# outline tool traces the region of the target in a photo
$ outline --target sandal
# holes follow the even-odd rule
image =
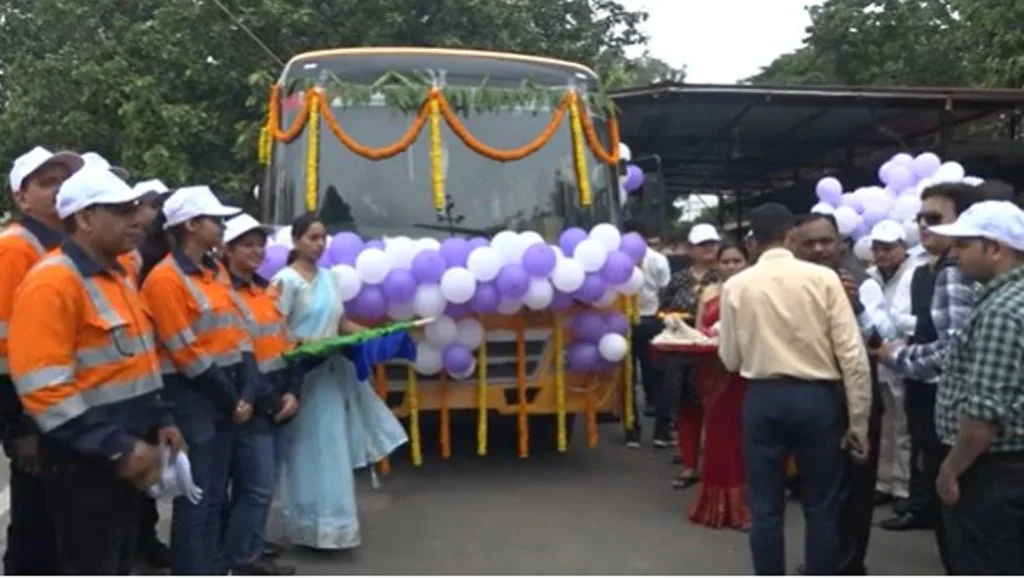
[[[673,479],[671,484],[673,489],[680,490],[686,489],[694,485],[699,482],[699,477],[692,474],[690,475],[679,475],[674,478]]]

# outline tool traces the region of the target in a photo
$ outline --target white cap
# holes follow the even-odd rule
[[[697,245],[709,242],[720,242],[721,238],[715,227],[709,224],[701,223],[693,226],[688,235],[688,242],[692,245]]]
[[[85,165],[112,172],[121,179],[126,180],[129,176],[128,171],[121,167],[113,165],[101,155],[95,152],[87,152],[81,155]]]
[[[241,208],[223,205],[208,186],[191,186],[181,188],[168,198],[163,207],[163,212],[166,218],[165,229],[181,224],[198,217],[229,217],[234,216],[241,212]]]
[[[158,179],[145,180],[134,185],[133,190],[142,194],[154,193],[161,195],[168,193],[170,190],[163,182]]]
[[[56,205],[58,216],[62,219],[95,205],[118,205],[137,201],[142,195],[137,193],[126,183],[110,171],[92,167],[84,167],[67,179],[60,187],[56,197]]]
[[[9,177],[10,186],[12,191],[16,192],[20,191],[26,178],[48,164],[55,163],[65,166],[71,174],[77,171],[84,165],[84,159],[75,153],[69,152],[54,153],[45,148],[38,146],[14,160]]]
[[[906,232],[903,226],[891,220],[882,220],[873,227],[870,233],[870,237],[871,241],[880,243],[889,244],[906,241]]]
[[[254,218],[246,213],[241,214],[232,218],[225,223],[225,230],[223,240],[225,244],[229,243],[251,231],[258,230],[262,231],[269,236],[269,230]]]
[[[985,201],[974,204],[961,214],[955,223],[929,227],[930,231],[940,236],[966,238],[983,238],[1008,246],[1018,251],[1024,251],[1024,211],[1011,201]]]

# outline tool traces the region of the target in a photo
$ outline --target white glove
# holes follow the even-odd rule
[[[185,452],[178,452],[172,463],[170,448],[165,446],[160,448],[164,467],[161,481],[148,490],[149,495],[155,499],[168,498],[173,498],[184,495],[192,504],[198,504],[203,496],[202,490],[196,486],[192,478],[190,463]]]

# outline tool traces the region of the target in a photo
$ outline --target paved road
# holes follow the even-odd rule
[[[750,574],[746,535],[731,531],[718,531],[692,525],[684,517],[696,490],[673,491],[668,483],[675,470],[668,452],[651,449],[629,450],[619,446],[616,426],[603,426],[601,446],[591,451],[584,447],[580,431],[567,455],[548,454],[519,460],[512,451],[514,439],[493,441],[506,449],[485,458],[474,457],[472,447],[456,447],[456,457],[445,463],[427,450],[423,468],[412,468],[404,457],[397,457],[391,475],[383,479],[381,490],[371,490],[367,473],[361,474],[360,505],[364,544],[356,552],[327,554],[302,550],[290,551],[285,558],[304,574]],[[925,532],[896,534],[875,530],[869,563],[872,574],[941,574],[931,535]],[[788,565],[794,567],[801,559],[803,526],[799,508],[791,506],[787,523]],[[279,538],[276,521],[271,527],[272,538]]]

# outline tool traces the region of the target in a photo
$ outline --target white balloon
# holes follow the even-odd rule
[[[611,306],[615,303],[618,296],[616,291],[612,288],[608,288],[600,299],[593,304],[599,308],[606,308]]]
[[[498,313],[504,315],[511,315],[516,313],[522,308],[522,301],[518,299],[503,297],[499,303],[497,310]]]
[[[427,343],[431,346],[439,350],[452,343],[457,339],[458,333],[458,329],[455,320],[445,314],[424,327],[424,335]]]
[[[513,262],[510,258],[514,258],[519,249],[519,237],[518,233],[509,230],[505,230],[498,233],[492,238],[490,246],[501,257],[503,264]]]
[[[566,257],[560,246],[556,245],[551,245],[551,247],[554,251],[556,256],[556,261],[564,260]]]
[[[429,237],[425,237],[416,240],[417,249],[417,253],[424,250],[432,250],[436,251],[440,249],[441,245],[440,241],[434,238]]]
[[[417,343],[416,357],[414,365],[417,372],[424,375],[435,375],[441,371],[443,364],[441,353],[437,350],[424,343]]]
[[[373,284],[377,284],[383,281],[392,267],[391,259],[384,251],[374,248],[365,249],[356,257],[355,264],[355,269],[359,274],[360,279],[366,283]]]
[[[461,344],[472,350],[477,349],[483,341],[485,336],[485,331],[483,325],[477,320],[473,318],[463,318],[456,323],[456,341]]]
[[[467,380],[471,378],[475,373],[477,364],[475,359],[472,359],[469,367],[465,371],[461,372],[449,372],[450,376],[457,380]]]
[[[476,290],[476,280],[473,275],[468,269],[461,267],[456,267],[448,270],[443,274],[440,282],[440,286],[442,294],[446,300],[454,304],[463,304],[469,301],[473,296]]]
[[[628,352],[629,346],[627,340],[622,336],[614,333],[610,333],[601,337],[598,343],[598,349],[603,359],[610,362],[618,362],[624,359]]]
[[[489,282],[496,278],[503,264],[501,256],[492,247],[478,247],[469,253],[466,267],[473,275],[476,280],[482,282]]]
[[[439,286],[435,285],[421,285],[418,289],[412,301],[417,316],[424,318],[438,317],[443,314],[446,306],[446,302]]]
[[[619,142],[618,149],[619,147],[619,159],[627,162],[631,161],[632,157],[631,149],[624,143]]]
[[[812,207],[810,211],[812,213],[817,214],[834,215],[836,208],[829,204],[825,202],[819,202]]]
[[[629,296],[636,295],[644,283],[644,277],[642,272],[639,267],[634,267],[634,269],[630,279],[626,282],[616,288],[620,293]]]
[[[570,259],[566,258],[558,261],[551,275],[551,280],[555,288],[565,293],[570,293],[579,289],[583,284],[585,277],[585,272],[581,264],[574,259]]]
[[[916,188],[917,195],[920,196],[924,191],[937,183],[936,179],[929,177],[925,177],[918,181]]]
[[[362,287],[360,276],[354,268],[348,265],[343,264],[334,266],[330,268],[340,292],[341,300],[344,302],[351,300],[358,294]]]
[[[387,311],[388,318],[397,321],[404,321],[413,319],[416,315],[415,307],[412,301],[407,301],[405,302],[394,302],[389,304]]]
[[[970,175],[962,177],[963,182],[968,185],[975,186],[982,184],[984,181],[984,179],[977,176]]]
[[[552,302],[554,295],[554,290],[550,282],[544,279],[533,278],[530,281],[527,291],[522,298],[523,303],[531,310],[542,310],[548,307]]]
[[[289,249],[295,248],[292,236],[292,226],[288,225],[281,228],[273,235],[273,244],[277,244],[282,245]]]
[[[618,249],[621,241],[621,234],[618,228],[609,223],[601,223],[594,226],[589,233],[589,238],[595,241],[603,247],[606,252],[614,251]]]
[[[965,175],[965,171],[963,167],[960,163],[953,161],[947,161],[941,165],[935,174],[935,179],[939,182],[958,182],[962,181]]]
[[[385,252],[390,258],[394,267],[407,269],[410,268],[413,258],[419,249],[418,243],[410,238],[402,236],[384,239],[385,247]]]
[[[920,209],[922,202],[916,195],[910,194],[898,196],[889,214],[889,218],[898,222],[906,221],[915,218]]]
[[[869,235],[865,235],[855,242],[853,248],[853,252],[856,257],[862,261],[869,262],[872,258],[872,254],[871,250],[872,246],[872,241]]]
[[[535,231],[526,231],[519,234],[519,239],[525,249],[535,244],[541,243],[542,244],[547,242],[540,234]]]
[[[607,258],[607,252],[602,245],[595,240],[587,239],[582,241],[576,246],[573,256],[575,260],[579,262],[585,272],[591,273],[596,272],[601,269]]]
[[[903,225],[906,235],[906,243],[909,248],[917,245],[920,243],[920,232],[917,223],[912,220],[907,220]]]

